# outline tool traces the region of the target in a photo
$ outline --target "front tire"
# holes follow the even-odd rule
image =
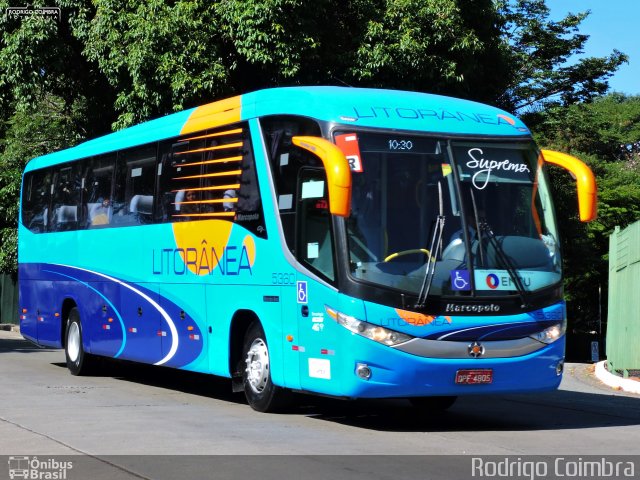
[[[259,322],[254,321],[246,332],[243,350],[244,368],[242,373],[244,393],[248,403],[254,410],[261,412],[271,412],[283,409],[289,402],[289,393],[283,389],[274,385],[271,378],[271,371],[270,356],[265,334]]]
[[[69,313],[67,321],[66,334],[65,350],[67,367],[72,375],[77,376],[89,375],[93,370],[95,366],[95,358],[91,355],[85,352],[83,346],[83,340],[82,327],[78,310],[75,306]]]

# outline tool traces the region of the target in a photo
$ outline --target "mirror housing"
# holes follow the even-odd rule
[[[590,168],[583,162],[577,158],[567,154],[555,151],[542,149],[541,152],[545,162],[562,167],[570,172],[576,181],[579,210],[579,217],[582,222],[588,222],[594,220],[597,216],[597,189],[595,177]]]
[[[331,213],[338,216],[347,217],[350,215],[351,198],[351,171],[347,160],[343,152],[335,145],[327,140],[319,137],[305,136],[294,136],[291,141],[296,145],[310,152],[321,160],[324,166],[326,172],[328,185],[329,209]]]

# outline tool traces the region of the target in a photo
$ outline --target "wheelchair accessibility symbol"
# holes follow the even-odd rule
[[[297,293],[297,303],[301,304],[305,304],[308,303],[307,286],[307,282],[305,281],[297,281],[297,285],[296,289]]]
[[[452,270],[451,273],[451,286],[452,290],[457,291],[467,291],[471,289],[470,281],[469,272],[468,270]]]

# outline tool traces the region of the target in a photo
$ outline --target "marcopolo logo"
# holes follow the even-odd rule
[[[8,460],[9,476],[11,480],[19,478],[34,480],[66,480],[68,478],[68,471],[73,469],[73,462],[69,461],[59,461],[52,458],[40,459],[36,456],[32,457],[24,456],[10,456]]]

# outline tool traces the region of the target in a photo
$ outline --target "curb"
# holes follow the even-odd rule
[[[596,364],[595,369],[595,376],[604,384],[615,389],[631,393],[640,394],[640,382],[625,378],[620,377],[609,372],[605,367],[606,361],[601,361]]]

